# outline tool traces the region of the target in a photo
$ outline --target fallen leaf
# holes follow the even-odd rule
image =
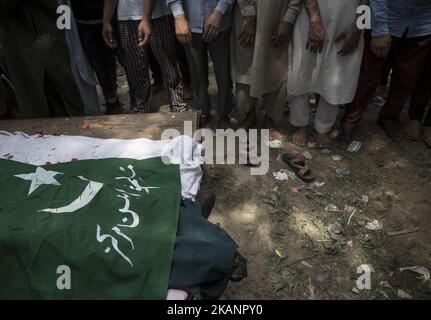
[[[282,249],[275,249],[275,252],[278,257],[282,259],[286,258],[285,257],[285,255]]]

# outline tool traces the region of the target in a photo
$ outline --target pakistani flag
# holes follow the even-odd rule
[[[92,159],[45,165],[33,165],[15,161],[0,159],[0,299],[22,298],[33,299],[166,299],[173,251],[177,230],[181,188],[180,169],[178,165],[165,165],[159,157],[147,159],[115,158]]]

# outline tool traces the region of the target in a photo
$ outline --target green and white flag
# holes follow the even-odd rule
[[[165,165],[159,156],[151,159],[139,160],[127,158],[110,158],[83,160],[39,166],[8,160],[0,159],[0,299],[24,298],[33,299],[165,299],[167,294],[171,263],[177,228],[181,190],[180,165]]]

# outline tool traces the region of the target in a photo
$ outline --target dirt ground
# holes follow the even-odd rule
[[[218,201],[210,221],[220,224],[237,242],[241,253],[248,259],[248,278],[238,283],[230,283],[222,299],[397,299],[407,294],[416,299],[431,299],[431,280],[422,282],[414,272],[400,272],[399,267],[423,266],[431,270],[431,167],[431,151],[421,142],[412,142],[401,139],[389,140],[376,124],[378,107],[371,106],[358,131],[358,140],[364,144],[360,153],[350,153],[335,146],[327,151],[310,148],[294,148],[289,142],[289,128],[282,134],[283,149],[271,149],[269,173],[263,176],[250,176],[250,168],[240,165],[204,165],[203,190],[215,192]],[[307,160],[321,185],[304,186],[300,180],[277,181],[272,173],[287,168],[280,159],[284,148],[293,148],[299,152],[308,151],[313,159]],[[370,290],[353,291],[358,277],[357,268],[363,264],[371,265],[374,271]],[[154,97],[155,106],[163,105],[161,111],[168,111],[163,91]],[[365,225],[377,219],[383,228],[376,231],[368,230]],[[121,88],[122,98],[127,105],[127,87],[124,81]],[[331,212],[324,209],[331,204],[337,206],[340,212]],[[341,177],[336,175],[337,171],[350,170],[350,175]],[[214,79],[211,79],[210,94],[215,99]],[[355,207],[356,211],[347,224],[352,211],[345,206]],[[395,231],[411,232],[400,235],[391,235]],[[341,161],[332,160],[334,155],[340,155]],[[368,197],[368,203],[362,201],[363,195]]]

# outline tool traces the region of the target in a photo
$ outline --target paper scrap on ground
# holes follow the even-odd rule
[[[281,181],[295,180],[296,178],[295,172],[294,174],[293,172],[283,169],[277,172],[273,172],[273,175],[276,180]]]
[[[377,220],[376,219],[372,221],[367,223],[366,225],[366,229],[374,231],[378,231],[382,229],[383,227],[381,223]]]

